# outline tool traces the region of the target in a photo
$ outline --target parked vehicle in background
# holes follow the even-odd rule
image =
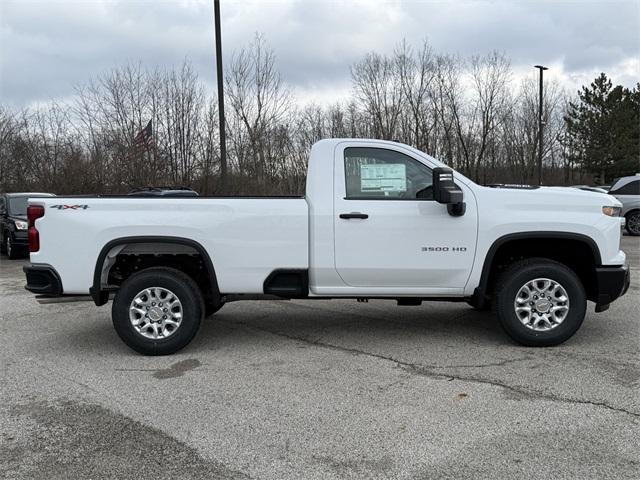
[[[619,178],[613,183],[608,193],[618,199],[622,204],[622,208],[621,215],[625,217],[626,221],[626,230],[631,235],[640,236],[640,174],[635,175]]]
[[[181,187],[163,186],[161,187],[144,187],[132,189],[128,194],[129,196],[144,197],[196,197],[200,195],[197,192],[188,187]]]
[[[513,339],[527,346],[552,346],[566,341],[581,327],[589,299],[600,313],[629,288],[629,273],[624,252],[620,250],[620,202],[608,195],[561,187],[483,187],[452,171],[437,160],[409,146],[387,141],[358,139],[328,139],[315,143],[310,152],[305,197],[177,198],[93,197],[30,200],[29,212],[31,264],[25,267],[28,291],[47,297],[89,295],[98,306],[113,298],[112,321],[122,341],[140,353],[155,355],[172,353],[190,343],[204,317],[218,311],[225,303],[238,300],[277,299],[386,298],[408,307],[429,300],[466,302],[481,310],[493,304],[500,324]]]
[[[11,260],[28,253],[27,229],[28,225],[27,220],[27,207],[29,198],[34,198],[51,197],[55,195],[44,193],[6,193],[0,195],[0,252],[5,253]]]
[[[603,193],[607,194],[608,190],[601,187],[597,187],[585,185],[575,185],[571,188],[576,188],[581,190],[594,192],[597,193]]]

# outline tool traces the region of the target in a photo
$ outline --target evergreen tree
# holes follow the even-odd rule
[[[565,120],[567,129],[568,143],[571,147],[571,160],[587,171],[598,176],[601,182],[605,183],[616,177],[633,174],[640,169],[640,83],[632,90],[619,86],[613,87],[611,80],[602,72],[588,87],[584,86],[578,93],[578,101],[570,103]]]

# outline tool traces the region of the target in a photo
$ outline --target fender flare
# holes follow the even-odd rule
[[[499,248],[508,242],[516,240],[549,238],[552,239],[579,241],[589,246],[592,252],[594,259],[596,265],[601,265],[601,255],[598,247],[595,241],[590,237],[583,234],[568,232],[546,231],[527,231],[507,234],[495,240],[488,250],[484,261],[478,286],[474,291],[471,301],[473,304],[481,307],[487,299],[486,295],[489,277],[495,255]]]
[[[165,243],[183,245],[193,248],[203,259],[206,267],[210,282],[210,287],[214,302],[220,302],[221,298],[214,266],[208,253],[204,247],[199,243],[193,240],[181,237],[161,236],[133,236],[129,237],[122,237],[114,239],[106,243],[100,251],[95,266],[93,280],[93,284],[90,290],[91,297],[96,305],[99,306],[106,304],[109,298],[109,291],[104,290],[101,285],[102,269],[106,258],[109,252],[115,247],[126,244],[145,243]]]

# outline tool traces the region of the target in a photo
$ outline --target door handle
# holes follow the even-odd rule
[[[366,219],[368,218],[368,214],[366,214],[358,212],[352,212],[350,213],[343,213],[338,216],[342,219]]]

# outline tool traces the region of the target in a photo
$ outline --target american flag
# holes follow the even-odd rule
[[[148,123],[134,138],[133,144],[130,148],[126,156],[128,160],[136,159],[140,157],[150,150],[154,145],[152,126],[152,119]]]
[[[150,120],[146,126],[138,133],[134,139],[134,147],[136,150],[141,149],[146,149],[150,147],[153,143],[152,124],[152,120]]]

